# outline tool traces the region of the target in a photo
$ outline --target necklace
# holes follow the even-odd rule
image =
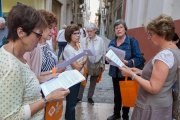
[[[76,51],[80,49],[79,48],[78,44],[74,43],[76,44],[72,44],[71,42],[70,46],[72,46]]]
[[[26,60],[22,57],[24,56],[17,57],[19,56],[15,54],[14,49],[14,41],[12,44],[12,54],[19,60],[23,63],[26,63]]]

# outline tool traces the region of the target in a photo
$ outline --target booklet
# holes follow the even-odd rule
[[[120,60],[120,58],[113,52],[114,51],[110,49],[106,54],[105,56],[110,60],[110,64],[117,67],[122,67],[126,65]]]
[[[53,91],[59,88],[63,88],[67,89],[74,85],[83,81],[84,79],[85,81],[85,77],[77,70],[70,70],[59,74],[57,78],[54,78],[46,82],[41,84],[41,87],[44,94],[46,96]]]
[[[91,50],[87,49],[83,50],[83,52],[73,57],[66,61],[64,61],[61,63],[56,65],[56,68],[62,68],[66,67],[80,58],[86,55],[91,56],[93,56],[94,55]]]
[[[124,60],[125,56],[125,53],[127,53],[123,50],[121,50],[115,47],[111,46],[107,49],[110,50],[110,49],[122,60]]]

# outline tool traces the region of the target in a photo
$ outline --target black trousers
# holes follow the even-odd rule
[[[124,78],[118,79],[120,78],[112,78],[113,83],[114,95],[114,114],[118,116],[120,115],[121,117],[121,107],[122,109],[122,118],[127,119],[129,118],[128,113],[129,115],[129,109],[131,108],[127,107],[122,107],[122,103],[121,94],[120,90],[119,81],[124,80]]]

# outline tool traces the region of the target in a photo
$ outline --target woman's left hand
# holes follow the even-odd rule
[[[58,68],[57,70],[57,73],[61,73],[65,71],[66,69],[66,67],[62,68]]]
[[[118,69],[121,71],[121,72],[123,76],[130,76],[135,73],[128,67],[122,67]]]
[[[126,60],[122,60],[123,63],[127,66],[128,65],[128,61]]]
[[[41,76],[38,76],[38,78],[41,84],[42,83],[43,83],[52,79],[58,77],[59,73],[55,73],[57,74],[49,74]]]

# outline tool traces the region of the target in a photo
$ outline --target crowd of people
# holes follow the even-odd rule
[[[44,119],[46,103],[49,102],[54,101],[58,102],[66,97],[65,114],[65,120],[76,120],[75,110],[76,104],[82,101],[84,90],[86,86],[82,83],[78,83],[68,89],[62,88],[56,89],[48,95],[44,96],[39,85],[56,77],[62,72],[75,69],[84,75],[86,80],[90,77],[90,84],[87,97],[89,104],[94,105],[93,97],[98,77],[105,70],[105,62],[110,60],[105,58],[106,51],[105,42],[101,37],[96,34],[97,28],[94,23],[89,23],[83,29],[82,24],[77,24],[63,25],[61,30],[56,31],[57,21],[58,21],[54,13],[44,10],[37,10],[29,6],[19,3],[17,5],[13,6],[8,15],[7,20],[7,27],[5,24],[5,19],[0,16],[0,45],[2,46],[0,49],[0,101],[0,119],[7,120],[29,119],[34,120],[40,120]],[[152,43],[160,48],[160,51],[151,59],[146,64],[142,70],[142,64],[144,64],[144,59],[140,50],[138,40],[126,34],[128,29],[124,20],[120,19],[115,21],[113,30],[115,35],[115,38],[111,40],[108,47],[113,47],[125,51],[125,57],[122,61],[125,65],[125,67],[118,67],[111,64],[109,70],[109,75],[112,79],[114,94],[114,108],[113,115],[109,116],[106,120],[116,120],[118,119],[129,120],[129,109],[131,108],[122,105],[122,99],[120,90],[119,81],[123,81],[127,76],[131,79],[137,81],[140,86],[136,102],[131,119],[134,120],[172,120],[173,101],[172,92],[173,87],[176,83],[178,66],[178,61],[175,57],[175,55],[180,56],[180,43],[178,35],[175,32],[175,27],[172,17],[165,15],[161,15],[150,21],[146,27],[147,37]],[[95,55],[91,56],[84,56],[64,68],[57,69],[55,75],[51,70],[62,61],[66,61],[81,53],[84,49],[88,49]],[[56,41],[59,49],[57,53],[56,47],[50,47],[49,40]],[[56,45],[54,42],[50,45]]]

